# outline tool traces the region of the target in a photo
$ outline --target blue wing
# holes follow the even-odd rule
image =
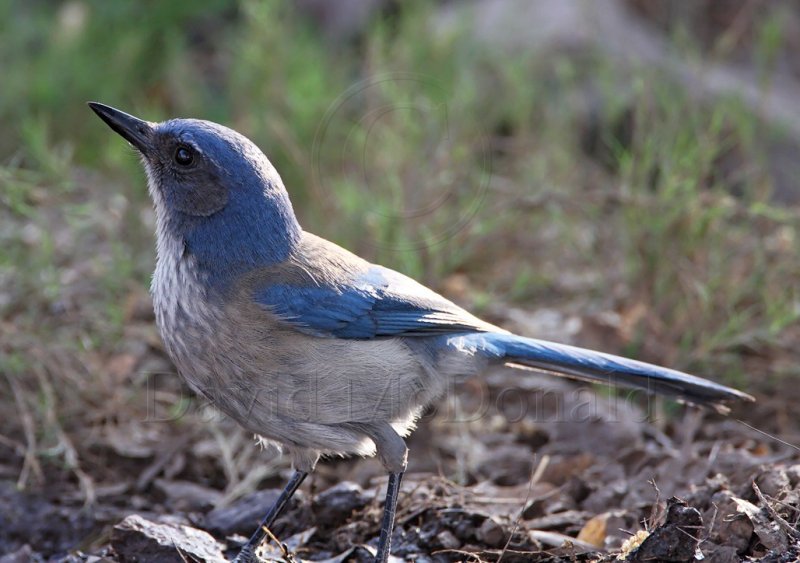
[[[487,325],[443,298],[430,299],[434,292],[420,291],[421,286],[393,271],[375,265],[371,269],[348,285],[305,286],[288,284],[272,284],[256,293],[256,300],[282,319],[301,331],[319,336],[359,339],[395,336],[418,336],[489,329]]]
[[[296,329],[317,336],[359,339],[398,336],[423,336],[456,332],[488,331],[500,329],[482,321],[419,283],[395,271],[363,261],[332,243],[304,232],[304,247],[294,262],[288,261],[272,278],[271,282],[257,288],[253,294],[256,301]]]

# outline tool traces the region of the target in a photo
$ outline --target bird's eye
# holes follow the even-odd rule
[[[186,166],[190,165],[193,161],[194,157],[191,150],[183,146],[177,147],[174,157],[176,163],[182,166]]]

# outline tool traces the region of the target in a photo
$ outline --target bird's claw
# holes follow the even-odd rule
[[[255,553],[254,549],[249,545],[244,546],[235,558],[232,563],[259,563],[261,561]]]

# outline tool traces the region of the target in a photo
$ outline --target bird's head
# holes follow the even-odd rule
[[[167,244],[178,243],[183,245],[182,251],[192,254],[200,266],[214,275],[234,274],[284,260],[301,233],[288,197],[279,175],[262,151],[246,137],[226,127],[211,122],[193,119],[175,119],[159,123],[148,122],[103,104],[90,102],[89,106],[101,119],[139,151],[147,174],[150,193],[154,202],[158,221],[159,257]]]

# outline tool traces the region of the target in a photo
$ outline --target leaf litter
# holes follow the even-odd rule
[[[619,402],[617,395],[598,394],[546,376],[522,384],[502,369],[481,381],[464,382],[455,398],[457,418],[445,407],[424,417],[410,442],[410,465],[402,486],[393,551],[398,560],[435,561],[791,561],[800,555],[800,456],[797,451],[731,419],[691,409],[659,419],[661,403]],[[253,479],[260,490],[231,495],[230,472],[246,479],[245,465],[251,469],[278,459],[274,451],[257,452],[248,437],[223,418],[210,422],[219,430],[205,433],[199,421],[180,422],[190,427],[176,436],[174,424],[118,423],[93,437],[91,455],[82,457],[82,467],[93,479],[95,500],[87,506],[79,481],[68,471],[45,466],[48,486],[23,492],[7,484],[0,489],[0,550],[7,554],[1,561],[134,561],[214,561],[234,555],[278,493],[286,468]],[[369,561],[377,540],[386,478],[376,460],[333,460],[323,463],[270,531],[275,539],[262,549],[267,561]],[[24,463],[22,452],[13,449],[2,465],[8,474]],[[499,400],[510,389],[537,407],[523,412],[517,402]],[[227,437],[233,451],[223,454],[220,437]],[[758,415],[769,414],[769,405],[760,405]],[[224,456],[231,457],[226,475]],[[492,404],[486,412],[475,406]]]

